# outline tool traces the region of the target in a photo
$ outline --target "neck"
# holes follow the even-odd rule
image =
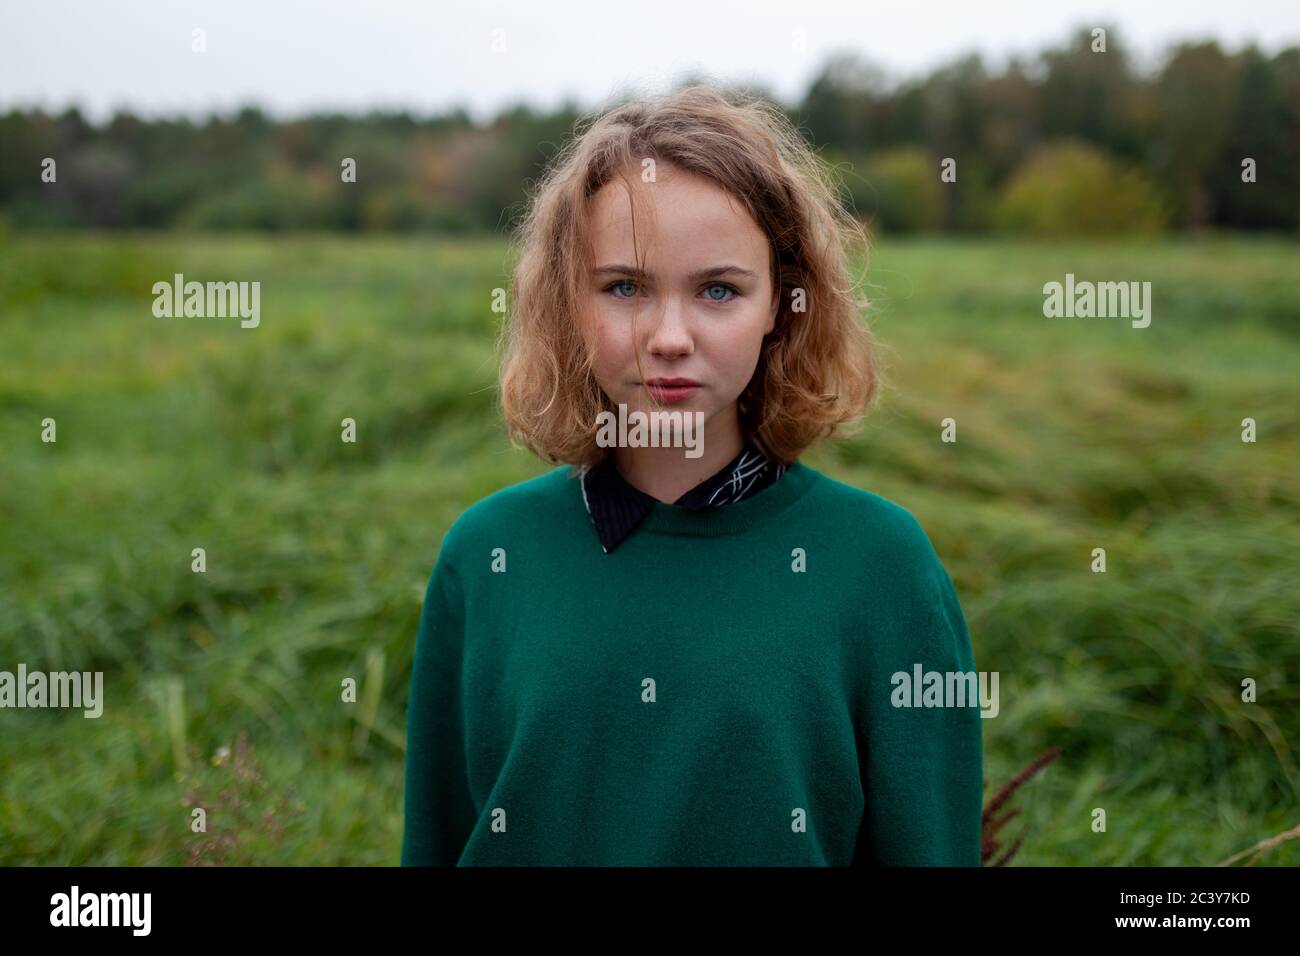
[[[720,470],[739,453],[744,446],[734,405],[728,413],[705,422],[700,458],[687,458],[683,448],[665,447],[620,447],[613,450],[615,466],[629,484],[659,501],[670,503]]]

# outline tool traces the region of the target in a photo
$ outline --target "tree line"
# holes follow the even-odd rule
[[[1213,40],[1175,45],[1155,70],[1139,70],[1115,27],[1079,29],[1060,45],[992,69],[979,54],[966,55],[918,77],[895,83],[861,54],[843,53],[827,60],[796,104],[777,103],[837,171],[847,204],[880,229],[903,231],[1009,231],[1043,235],[1201,229],[1296,230],[1300,223],[1300,46],[1267,55],[1252,45],[1230,53]],[[149,228],[209,230],[502,232],[510,228],[535,182],[582,115],[574,103],[549,111],[514,105],[480,126],[461,109],[426,118],[405,113],[323,114],[277,121],[253,106],[203,119],[147,119],[122,111],[96,126],[72,106],[60,113],[14,109],[0,116],[0,221],[16,228]]]

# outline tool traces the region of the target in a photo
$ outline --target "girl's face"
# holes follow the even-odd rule
[[[591,197],[591,239],[594,267],[588,291],[587,310],[595,335],[594,374],[613,404],[624,403],[628,410],[703,412],[705,441],[718,441],[739,451],[739,423],[735,403],[754,375],[764,336],[773,331],[778,303],[770,272],[769,239],[740,203],[707,178],[665,163],[658,163],[655,182],[642,182],[638,169],[629,174],[637,194],[636,239],[644,254],[644,274],[637,274],[630,200],[621,180],[613,180]]]

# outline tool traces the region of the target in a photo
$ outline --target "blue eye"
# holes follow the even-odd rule
[[[738,290],[726,283],[714,283],[706,287],[705,297],[711,302],[720,304],[728,302],[739,294]],[[605,287],[604,291],[618,299],[630,299],[635,297],[638,289],[637,283],[631,280],[618,280]],[[629,291],[625,294],[621,294],[615,291],[622,287],[628,287]],[[718,289],[723,290],[723,294],[719,296],[711,293]]]
[[[606,287],[606,292],[611,292],[615,289],[622,286],[631,286],[635,291],[636,283],[630,280],[619,280]],[[614,298],[630,298],[635,296],[635,292],[625,296],[615,294]]]

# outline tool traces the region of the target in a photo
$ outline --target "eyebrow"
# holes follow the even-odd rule
[[[692,272],[687,278],[692,281],[697,281],[725,276],[735,276],[754,280],[758,276],[753,271],[734,265],[720,265]],[[597,276],[608,274],[630,275],[640,277],[644,277],[647,273],[637,267],[620,264],[613,264],[598,267],[593,270],[593,275]]]

